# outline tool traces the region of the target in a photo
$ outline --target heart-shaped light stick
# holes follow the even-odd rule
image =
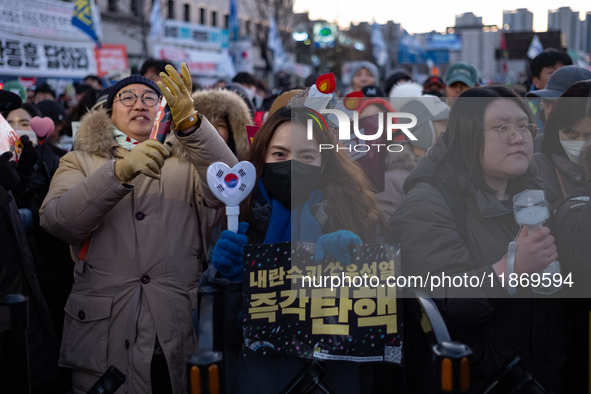
[[[228,230],[236,233],[238,231],[239,217],[240,210],[238,205],[251,193],[256,181],[256,170],[250,162],[242,161],[237,164],[232,168],[221,162],[216,162],[209,166],[207,173],[207,182],[209,187],[216,197],[226,205],[226,214],[228,218]]]
[[[36,116],[31,119],[30,124],[31,127],[37,136],[40,144],[43,144],[47,136],[54,132],[55,128],[54,123],[52,119],[48,117],[40,117]]]

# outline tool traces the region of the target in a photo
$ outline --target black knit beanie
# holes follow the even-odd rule
[[[161,92],[157,85],[152,81],[140,75],[132,75],[121,80],[114,85],[111,89],[107,100],[106,107],[107,111],[110,113],[112,109],[114,99],[116,95],[120,90],[129,85],[134,84],[142,84],[147,86],[152,89],[161,96]]]

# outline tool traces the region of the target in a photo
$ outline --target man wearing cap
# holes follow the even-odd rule
[[[434,95],[441,97],[443,92],[445,89],[445,84],[441,78],[437,76],[430,76],[423,84],[423,94],[427,94]]]
[[[24,87],[21,83],[16,80],[12,80],[7,82],[3,85],[2,90],[7,90],[18,95],[23,100],[21,101],[26,102],[27,98],[27,93]]]
[[[527,92],[525,97],[540,98],[544,113],[544,121],[548,119],[555,103],[565,90],[575,83],[581,81],[591,79],[591,71],[585,69],[581,67],[572,65],[562,67],[555,71],[550,77],[544,89]],[[543,139],[543,127],[540,127],[540,131],[534,142],[534,153],[540,152]]]
[[[160,76],[166,85],[135,75],[119,81],[109,95],[105,110],[96,110],[83,117],[73,151],[64,156],[41,209],[41,224],[47,231],[71,245],[75,259],[75,282],[65,308],[66,316],[59,365],[73,369],[73,393],[85,393],[112,364],[127,376],[122,393],[187,393],[185,359],[197,347],[191,315],[197,304],[197,292],[206,253],[204,205],[211,207],[218,203],[204,182],[209,164],[223,162],[232,167],[237,161],[215,128],[194,109],[191,97],[191,75],[183,62],[181,76],[170,64]],[[168,135],[164,144],[149,138],[163,92],[170,106],[174,132]]]
[[[478,73],[475,67],[466,63],[456,63],[449,66],[445,75],[445,85],[446,83],[445,91],[447,98],[447,104],[451,107],[455,101],[462,93],[470,88],[477,86],[478,82]]]
[[[424,95],[420,97],[406,97],[396,98],[395,105],[401,108],[399,112],[410,113],[416,116],[417,125],[409,130],[418,140],[408,140],[401,152],[395,153],[388,152],[386,157],[385,190],[376,195],[376,200],[386,222],[391,218],[404,197],[403,184],[410,173],[435,142],[441,133],[445,131],[451,108],[437,97],[429,95]]]
[[[554,103],[562,94],[567,89],[576,82],[591,79],[591,71],[590,71],[578,66],[571,65],[562,67],[555,71],[550,77],[544,89],[527,92],[525,97],[537,97],[543,99],[544,111],[547,119]]]
[[[0,299],[10,294],[20,294],[28,298],[29,322],[27,333],[30,369],[30,381],[33,392],[43,392],[43,386],[57,377],[57,366],[55,362],[58,351],[58,344],[48,308],[40,288],[35,258],[31,252],[21,218],[13,194],[21,186],[25,186],[35,173],[34,166],[38,156],[27,136],[22,136],[24,147],[18,162],[14,161],[12,152],[0,150],[0,292]],[[0,111],[18,109],[23,101],[18,95],[6,90],[0,90]],[[0,387],[3,392],[9,392],[11,388],[18,391],[11,383],[19,377],[7,375],[9,368],[0,361]],[[20,385],[26,382],[16,382]],[[9,352],[6,348],[1,350]]]
[[[384,84],[384,91],[388,97],[390,94],[393,87],[400,83],[409,81],[413,81],[411,75],[404,69],[395,69],[392,73],[386,80]]]

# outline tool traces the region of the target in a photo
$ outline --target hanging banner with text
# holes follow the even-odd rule
[[[402,301],[397,295],[398,287],[386,285],[387,278],[398,274],[399,260],[398,248],[390,245],[354,245],[350,247],[351,264],[345,265],[326,259],[319,264],[314,261],[315,244],[297,242],[247,246],[244,250],[243,305],[242,320],[245,356],[283,354],[306,359],[336,360],[359,362],[377,362],[384,361],[402,365]]]
[[[177,45],[186,45],[208,49],[225,49],[229,48],[229,35],[228,30],[219,28],[195,24],[169,19],[164,22],[164,33],[161,40],[162,43]]]
[[[18,34],[33,37],[42,37],[48,39],[57,39],[71,41],[91,42],[90,38],[79,29],[72,25],[71,21],[75,4],[73,2],[55,1],[25,0],[0,0],[0,30],[14,34]]]
[[[88,75],[97,73],[97,68],[94,50],[95,45],[91,42],[63,42],[48,40],[44,40],[12,35],[0,31],[0,75],[36,76],[70,78],[83,78]]]
[[[153,53],[156,58],[169,60],[173,62],[180,71],[180,63],[185,61],[192,75],[219,77],[231,77],[235,75],[235,70],[233,66],[232,59],[227,51],[218,52],[197,50],[159,45],[153,45]]]

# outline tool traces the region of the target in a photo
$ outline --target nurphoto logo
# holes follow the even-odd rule
[[[365,134],[360,132],[359,127],[359,115],[355,111],[353,115],[353,135],[351,132],[351,122],[349,117],[345,112],[335,109],[321,109],[320,114],[332,114],[337,117],[339,129],[338,139],[341,141],[350,141],[355,138],[361,141],[373,141],[377,140],[383,135],[384,129],[384,116],[378,116],[378,127],[375,134]],[[389,112],[386,115],[386,137],[388,141],[393,141],[393,131],[398,130],[402,131],[410,140],[416,141],[418,139],[408,130],[416,126],[417,122],[416,116],[410,113],[398,112],[393,113]],[[376,147],[379,153],[381,147],[385,147],[390,152],[399,152],[403,150],[403,146],[399,144],[367,144],[363,143],[357,144],[349,144],[341,146],[330,144],[319,144],[319,151],[329,149],[346,150],[350,152],[353,150],[356,152],[368,152],[372,147]],[[313,120],[308,118],[307,125],[307,140],[313,140]],[[409,119],[410,123],[394,123],[394,119]]]

